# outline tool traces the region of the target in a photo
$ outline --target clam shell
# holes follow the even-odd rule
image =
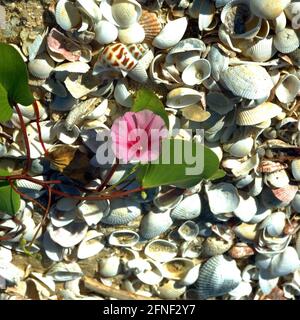
[[[289,178],[286,171],[285,170],[281,170],[279,171],[274,172],[270,173],[266,173],[264,179],[265,183],[275,188],[281,188],[286,187],[289,183]]]
[[[232,144],[229,150],[228,150],[231,155],[235,157],[239,157],[239,158],[247,156],[251,151],[253,147],[254,141],[252,137],[246,137],[248,138],[243,138],[236,142]]]
[[[107,200],[91,201],[87,201],[85,200],[78,204],[78,211],[89,226],[96,225],[100,222],[103,217],[103,216],[107,215],[110,209],[109,203]]]
[[[114,19],[118,26],[122,28],[126,28],[138,21],[142,13],[142,9],[140,4],[137,1],[133,0],[115,0],[112,5],[111,8],[112,15]]]
[[[145,260],[149,265],[147,269],[142,272],[136,274],[136,277],[142,282],[149,285],[156,285],[160,283],[162,281],[163,277],[162,270],[162,266],[154,261],[150,260]]]
[[[206,102],[210,109],[217,113],[221,115],[224,115],[233,110],[234,106],[234,102],[222,93],[220,92],[209,92],[206,96]]]
[[[187,221],[184,223],[178,228],[178,232],[181,237],[182,238],[186,241],[191,241],[195,239],[198,236],[199,232],[199,227],[195,222],[191,221]]]
[[[220,184],[213,185],[210,187],[206,187],[206,193],[208,197],[210,209],[214,214],[226,213],[234,211],[238,206],[240,201],[239,195],[237,189],[232,185],[228,183],[218,183]],[[215,199],[219,199],[216,202]]]
[[[68,211],[59,211],[55,205],[54,207],[52,207],[49,214],[51,221],[52,225],[59,228],[59,227],[63,227],[71,223],[75,219],[76,215],[76,211],[73,209],[72,209]]]
[[[271,272],[274,277],[278,277],[287,275],[290,273],[292,273],[298,269],[300,265],[300,261],[296,250],[292,247],[287,247],[285,251],[273,257],[271,264]]]
[[[199,195],[198,194],[194,194],[190,196],[188,196],[181,201],[171,212],[171,218],[173,219],[184,220],[193,219],[199,216],[201,212],[201,200]]]
[[[211,67],[211,73],[213,77],[216,81],[219,81],[220,77],[220,73],[224,71],[228,68],[229,58],[223,54],[219,48],[215,45],[213,45],[210,50],[207,58],[210,63]]]
[[[46,231],[43,236],[43,246],[45,253],[49,259],[50,259],[53,261],[58,262],[63,260],[64,250],[65,249],[52,240],[50,236],[48,231]]]
[[[285,103],[289,103],[293,102],[297,95],[300,89],[300,81],[297,76],[296,76],[292,74],[288,74],[282,78],[276,88],[275,92],[276,96],[280,102]]]
[[[118,30],[116,26],[108,21],[102,20],[103,21],[99,21],[95,26],[95,40],[101,44],[108,44],[113,42],[117,39],[118,35]]]
[[[79,137],[80,133],[80,130],[75,124],[71,130],[67,130],[65,126],[65,123],[61,122],[56,125],[57,137],[62,143],[69,145],[73,144]]]
[[[269,235],[273,237],[276,237],[281,235],[284,229],[286,222],[286,218],[285,213],[281,212],[276,212],[270,215],[261,223],[259,228],[261,229],[265,228]]]
[[[153,202],[156,207],[161,211],[163,211],[174,208],[176,206],[181,202],[183,198],[182,191],[178,192],[180,191],[177,189],[170,189],[172,190],[168,190],[165,192],[162,191],[158,193],[158,195],[154,198]]]
[[[175,280],[180,280],[184,278],[188,271],[194,267],[194,263],[190,259],[184,258],[173,258],[173,259],[169,261],[162,264],[162,268],[163,276],[168,279]]]
[[[142,237],[146,239],[151,239],[163,233],[169,229],[173,223],[173,220],[171,219],[169,211],[167,211],[162,213],[158,213],[150,212],[143,216],[140,226],[140,230],[139,232]]]
[[[173,280],[170,280],[168,281],[162,285],[159,286],[156,290],[159,297],[163,299],[174,299],[178,298],[185,293],[186,289],[186,287],[178,284],[179,283]]]
[[[264,68],[260,66],[248,65],[238,65],[230,67],[220,74],[221,80],[232,93],[238,96],[249,99],[261,99],[269,96],[270,92],[273,87],[273,83],[270,76]]]
[[[94,0],[76,0],[83,12],[93,19],[96,24],[101,20],[102,16],[101,8],[96,4]]]
[[[298,213],[300,213],[300,193],[298,192],[297,192],[291,204],[292,208]]]
[[[145,248],[144,252],[146,256],[147,256],[153,260],[159,262],[166,262],[171,260],[176,257],[178,251],[176,245],[166,240],[161,239],[157,239],[150,242],[149,242]]]
[[[206,299],[210,297],[215,297],[224,295],[236,288],[240,283],[242,281],[241,277],[241,273],[237,266],[235,261],[226,259],[223,255],[219,255],[211,258],[202,266],[199,272],[199,276],[197,281],[195,285],[197,292],[197,296],[201,299]]]
[[[281,188],[276,189],[272,189],[272,192],[275,197],[279,200],[284,203],[290,203],[294,198],[298,190],[298,187],[293,185],[290,185],[290,184],[286,186]]]
[[[103,237],[103,234],[98,232],[95,230],[89,230],[86,235],[85,237],[80,244],[77,251],[77,255],[78,259],[86,259],[95,255],[99,253],[105,246],[103,242],[101,241]]]
[[[211,24],[213,21],[216,9],[213,3],[209,0],[205,0],[200,2],[198,10],[199,10],[198,21],[198,26],[200,31],[206,30]],[[188,12],[192,13],[194,11],[193,8],[190,7],[190,11]]]
[[[125,107],[130,108],[132,107],[133,103],[133,98],[132,94],[128,91],[128,83],[125,78],[123,79],[119,79],[115,87],[114,93],[114,97],[116,101],[116,102]]]
[[[116,256],[110,256],[112,257],[105,258],[100,260],[99,267],[99,272],[102,277],[114,277],[119,273],[120,269],[120,258]]]
[[[175,108],[181,108],[186,106],[193,105],[197,103],[202,99],[202,94],[197,91],[193,89],[187,88],[177,88],[170,91],[167,96],[167,100],[166,104],[168,107]]]
[[[204,257],[209,257],[216,256],[222,254],[226,252],[231,248],[233,244],[233,240],[234,236],[232,236],[226,241],[223,239],[217,236],[210,236],[203,242],[201,254]]]
[[[51,269],[47,272],[47,276],[49,276],[56,282],[60,282],[71,281],[82,277],[83,275],[82,271],[79,265],[75,262],[68,263],[60,262],[49,268]]]
[[[114,246],[123,247],[132,247],[138,243],[140,238],[138,234],[135,232],[131,230],[118,230],[111,233],[108,239],[109,244]]]
[[[298,37],[296,33],[293,29],[287,28],[285,28],[285,29],[277,33],[274,37],[274,45],[277,50],[282,53],[289,53],[295,51],[299,46],[300,42]]]
[[[34,77],[42,79],[47,79],[51,73],[54,69],[55,65],[55,62],[51,59],[47,53],[43,53],[32,60],[28,63],[28,69],[29,71]]]
[[[300,181],[300,160],[293,160],[291,163],[291,168],[293,176],[296,181]]]
[[[138,23],[136,23],[131,25],[127,28],[123,29],[119,29],[118,36],[119,41],[125,44],[129,44],[142,43],[145,38],[145,33],[144,28]]]
[[[245,50],[243,52],[244,55],[251,58],[254,61],[262,62],[270,60],[276,53],[277,51],[273,43],[273,36],[269,36],[261,40],[257,41],[256,41]]]
[[[211,67],[209,61],[205,59],[200,59],[195,61],[185,68],[182,74],[182,81],[187,85],[193,86],[198,84],[198,85],[202,83],[202,82],[210,77],[211,71]]]
[[[168,22],[161,31],[154,39],[152,43],[153,46],[160,49],[166,49],[172,47],[178,43],[182,38],[187,28],[188,22],[187,17],[183,17],[178,19],[171,21]]]
[[[275,2],[276,1],[268,0],[262,2],[259,0],[252,0],[248,3],[250,4],[251,11],[256,15],[265,19],[270,19],[272,20],[279,16],[289,4],[292,0],[279,0]]]
[[[268,102],[266,102],[256,107],[249,109],[239,109],[237,113],[237,116],[236,121],[238,125],[245,126],[255,125],[265,121],[273,118],[280,114],[282,110],[278,105]]]
[[[162,28],[161,24],[156,14],[156,13],[144,10],[143,10],[141,16],[139,20],[139,24],[143,27],[145,34],[145,41],[151,43],[155,37],[159,34]]]
[[[55,15],[56,21],[59,26],[63,29],[67,31],[78,26],[81,22],[81,16],[79,11],[76,7],[73,2],[64,0],[59,0],[56,6]]]
[[[257,212],[258,208],[257,207],[257,202],[254,197],[249,196],[246,194],[240,194],[240,199],[238,207],[233,211],[234,215],[241,219],[244,222],[249,222],[254,217]]]
[[[130,222],[136,218],[141,214],[141,209],[138,204],[128,199],[113,199],[110,204],[110,212],[100,221],[103,223],[111,225],[117,225],[126,224]]]

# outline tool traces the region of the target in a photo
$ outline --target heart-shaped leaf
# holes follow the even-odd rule
[[[168,115],[165,110],[164,106],[160,100],[151,90],[145,89],[141,89],[136,92],[134,99],[134,103],[132,109],[133,112],[138,112],[147,109],[160,116],[164,121],[168,129],[169,125]]]
[[[2,181],[4,182],[0,182],[0,212],[3,212],[10,215],[14,215],[19,210],[20,206],[20,195],[13,190],[13,189],[7,181]]]
[[[162,152],[159,160],[155,163],[146,164],[139,167],[137,174],[138,179],[144,188],[150,188],[165,185],[174,185],[181,188],[187,188],[195,185],[203,179],[210,179],[218,169],[219,165],[219,161],[216,155],[209,149],[204,146],[199,144],[194,141],[184,141],[180,150],[179,147],[181,140],[173,139],[168,139],[162,142]],[[169,158],[168,164],[165,157],[168,152]]]
[[[0,93],[0,121],[8,121],[12,114],[11,106],[15,103],[19,103],[25,106],[32,104],[34,100],[29,88],[28,83],[28,75],[26,65],[17,50],[11,46],[0,42],[0,86],[1,84]]]

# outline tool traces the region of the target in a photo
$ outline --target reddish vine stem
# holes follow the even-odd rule
[[[18,115],[22,132],[23,133],[23,137],[26,149],[26,156],[27,160],[25,169],[23,173],[25,174],[29,171],[31,164],[30,148],[30,144],[28,139],[26,126],[21,112],[16,102],[14,105],[14,106]]]
[[[41,144],[43,149],[46,156],[48,155],[48,151],[45,146],[42,137],[41,133],[40,120],[39,108],[37,102],[38,101],[34,101],[33,105],[35,114],[36,116],[36,121],[38,134],[39,140]]]
[[[11,143],[13,142],[13,138],[11,136],[4,132],[0,132],[0,137],[5,138],[7,140]]]
[[[109,172],[106,176],[103,182],[97,189],[98,192],[101,192],[107,185],[111,178],[115,172],[119,165],[119,159],[116,159],[116,163],[114,164]]]

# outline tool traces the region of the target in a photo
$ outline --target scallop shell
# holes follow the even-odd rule
[[[161,239],[157,239],[150,242],[149,242],[145,248],[144,252],[146,256],[147,256],[153,260],[159,262],[166,262],[171,260],[176,257],[178,251],[176,245],[166,240]]]
[[[154,39],[152,43],[153,46],[160,49],[166,49],[172,47],[178,43],[182,38],[187,28],[188,22],[187,17],[183,17],[178,19],[171,21],[168,22],[161,31]]]
[[[197,281],[195,284],[197,295],[200,299],[206,299],[210,297],[214,297],[221,296],[229,292],[234,289],[239,285],[242,280],[241,277],[241,273],[237,266],[236,261],[226,259],[223,255],[219,255],[211,258],[202,266],[199,272],[199,276]]]
[[[271,262],[271,272],[274,277],[278,277],[287,275],[294,272],[295,271],[300,267],[300,261],[296,250],[292,247],[287,247],[284,252],[279,254],[274,257],[273,258]]]
[[[289,204],[294,198],[298,190],[298,187],[293,185],[290,185],[290,184],[286,186],[281,188],[276,189],[272,189],[272,192],[275,197],[279,200],[284,203],[288,203]]]
[[[230,67],[220,74],[221,81],[225,84],[232,93],[240,97],[251,99],[261,99],[269,96],[270,92],[273,87],[273,83],[270,76],[264,68],[260,66],[248,65],[239,65]]]
[[[141,16],[139,20],[139,24],[144,28],[145,34],[145,42],[147,42],[151,43],[155,37],[159,34],[162,28],[161,24],[156,14],[156,13],[144,10],[143,10]]]
[[[59,26],[63,29],[67,31],[80,25],[81,21],[81,16],[79,11],[74,4],[70,1],[63,0],[59,0],[56,6],[55,15],[56,21]]]
[[[101,44],[108,44],[113,42],[117,39],[118,35],[118,30],[116,26],[108,21],[102,20],[103,21],[99,21],[95,26],[95,40]]]
[[[249,57],[254,61],[262,62],[270,60],[276,53],[277,51],[273,43],[273,36],[269,36],[265,38],[258,41],[256,41],[252,44],[245,50],[243,50],[243,54],[248,57]]]
[[[274,36],[274,45],[277,50],[282,53],[289,53],[295,51],[299,46],[300,42],[298,37],[296,33],[293,29],[287,28],[285,28],[285,29],[281,31]]]
[[[300,81],[297,76],[296,76],[292,74],[287,74],[281,79],[276,88],[275,92],[276,96],[280,102],[285,103],[289,103],[293,102],[297,95],[300,89]]]
[[[103,217],[103,216],[107,215],[110,209],[109,202],[106,200],[92,201],[88,201],[84,200],[78,204],[78,211],[89,226],[96,225],[100,222]]]
[[[127,199],[113,199],[110,203],[110,212],[100,221],[103,223],[111,225],[117,225],[126,224],[130,222],[136,218],[141,214],[141,209],[139,205],[131,200]]]
[[[132,247],[138,243],[140,238],[138,234],[135,232],[131,230],[122,229],[122,230],[113,231],[110,235],[108,239],[109,244],[113,246],[122,247]]]
[[[111,9],[112,15],[118,26],[122,28],[126,28],[138,21],[142,13],[142,9],[140,4],[136,1],[134,0],[114,0],[112,3]]]
[[[280,0],[276,1],[268,0],[261,2],[263,1],[257,0],[252,0],[248,3],[250,3],[250,7],[252,12],[256,15],[265,19],[269,19],[272,20],[279,16],[281,14],[291,1],[292,0]]]
[[[238,125],[245,126],[255,125],[261,123],[265,121],[273,118],[279,115],[282,111],[282,110],[278,105],[268,102],[266,102],[256,107],[249,109],[242,109],[240,108],[237,113],[237,116],[236,121]]]
[[[201,212],[201,200],[199,195],[198,194],[194,194],[190,196],[188,196],[181,201],[171,212],[171,218],[173,219],[184,220],[193,219],[199,216]]]
[[[175,280],[180,280],[184,278],[188,271],[194,267],[194,263],[190,259],[184,258],[173,258],[173,259],[169,261],[162,264],[162,268],[163,276],[168,279]]]
[[[95,230],[89,230],[86,235],[85,237],[80,244],[77,251],[77,255],[78,259],[86,259],[91,257],[99,253],[105,246],[102,240],[103,238],[103,234],[98,232]]]

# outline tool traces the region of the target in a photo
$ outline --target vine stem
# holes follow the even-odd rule
[[[38,131],[39,142],[40,142],[46,156],[48,155],[48,151],[45,146],[42,137],[40,123],[40,119],[39,108],[37,102],[38,101],[34,101],[33,105],[35,114],[36,116],[37,131]]]

